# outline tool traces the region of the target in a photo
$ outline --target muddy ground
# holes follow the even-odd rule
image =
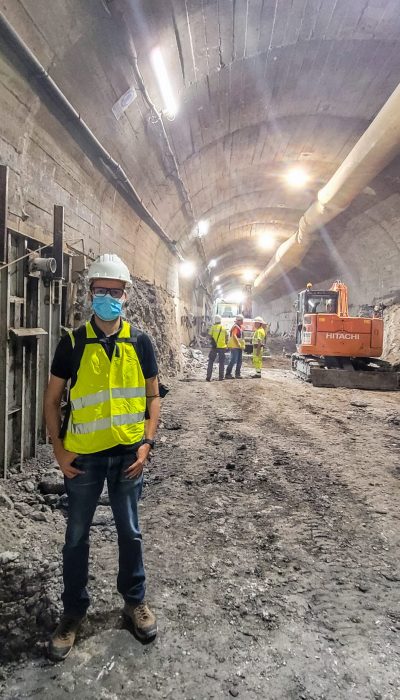
[[[155,455],[147,473],[141,512],[150,601],[159,619],[159,636],[152,645],[142,646],[121,623],[119,597],[115,590],[116,554],[115,532],[107,506],[101,506],[92,537],[92,577],[93,606],[76,648],[64,664],[54,665],[42,657],[45,627],[38,626],[38,641],[22,659],[4,667],[1,697],[65,699],[75,695],[79,700],[128,698],[145,699],[204,700],[237,697],[247,700],[339,700],[352,698],[394,700],[400,698],[400,606],[399,602],[400,476],[400,396],[395,394],[313,388],[292,377],[285,360],[270,361],[263,379],[206,383],[202,377],[189,382],[175,381],[163,405],[163,422]],[[45,522],[31,520],[20,542],[14,531],[9,549],[40,551],[49,563],[59,561],[65,523],[64,509],[48,510]],[[61,579],[56,569],[54,588],[50,587],[49,606],[56,612]],[[23,478],[33,480],[38,466],[32,462]],[[9,496],[18,491],[8,483]]]

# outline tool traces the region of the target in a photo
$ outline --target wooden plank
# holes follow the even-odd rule
[[[4,268],[0,273],[0,316],[1,320],[0,329],[0,355],[1,359],[0,366],[0,475],[5,479],[7,475],[8,457],[8,437],[9,423],[8,419],[9,365],[9,345],[8,341],[9,309],[9,268]],[[7,244],[4,257],[7,261],[8,255],[8,240],[9,236],[6,229],[6,242]],[[6,202],[4,191],[0,193],[0,199]],[[3,189],[5,183],[3,178]]]
[[[7,262],[7,225],[8,203],[8,167],[4,165],[0,165],[0,262],[3,264]]]
[[[63,262],[64,228],[64,207],[59,205],[54,205],[53,242],[53,257],[55,258],[57,267],[53,279],[60,280],[64,279]]]
[[[39,327],[35,328],[25,328],[22,327],[18,328],[10,328],[9,330],[10,334],[17,338],[26,338],[37,337],[43,335],[48,335],[48,331],[44,329]]]

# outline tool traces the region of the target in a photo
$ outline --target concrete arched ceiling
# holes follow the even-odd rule
[[[218,258],[218,272],[229,286],[237,285],[243,266],[257,269],[266,264],[273,251],[260,251],[256,240],[263,231],[273,232],[276,246],[294,232],[299,219],[321,186],[328,180],[398,84],[400,75],[400,16],[398,0],[286,0],[116,0],[89,0],[85,2],[54,0],[54,12],[49,14],[46,0],[4,0],[9,17],[46,68],[115,159],[123,165],[147,208],[187,257],[198,257],[201,270],[211,258]],[[172,122],[164,118],[165,134],[151,112],[142,88],[159,111],[165,106],[148,56],[155,45],[160,47],[180,110]],[[357,199],[341,220],[357,215],[372,196],[376,204],[393,184],[384,174],[374,183],[374,192]],[[284,175],[292,164],[300,164],[310,174],[307,189],[295,191],[287,186]],[[129,86],[137,87],[138,97],[118,121],[110,108]],[[207,219],[211,227],[198,247],[193,232],[198,220]],[[329,227],[333,240],[341,234],[339,224]],[[23,21],[22,12],[32,20],[28,35]],[[134,69],[136,54],[143,85]],[[329,268],[325,250],[322,269]],[[319,262],[317,247],[313,253],[317,267]]]
[[[271,252],[259,250],[256,239],[264,229],[274,233],[276,246],[293,233],[299,218],[356,142],[398,83],[400,72],[399,12],[395,2],[386,3],[378,9],[373,0],[310,1],[279,3],[266,0],[182,2],[172,0],[166,3],[148,2],[137,5],[134,15],[140,26],[140,32],[132,30],[144,79],[152,98],[161,109],[162,101],[146,56],[156,43],[162,50],[180,108],[174,121],[167,123],[167,131],[179,164],[180,171],[196,220],[205,219],[210,223],[209,234],[201,240],[206,260],[217,259],[218,274],[225,287],[238,285],[244,267],[259,271],[268,262]],[[185,220],[174,212],[170,219],[176,232],[174,237],[188,254],[195,255],[192,233]],[[290,189],[284,179],[289,166],[300,163],[307,170],[310,179],[306,189],[301,191]]]

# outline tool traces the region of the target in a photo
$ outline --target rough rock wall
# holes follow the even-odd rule
[[[400,302],[387,307],[384,311],[385,334],[384,341],[383,357],[385,359],[393,364],[400,364]]]
[[[135,277],[128,292],[128,299],[125,309],[126,319],[147,333],[151,337],[155,349],[161,377],[166,379],[170,376],[174,376],[182,369],[182,355],[180,347],[180,338],[176,314],[175,298],[163,289]],[[88,320],[92,314],[88,293],[88,281],[86,277],[82,277],[77,281],[76,300],[74,306],[74,318],[76,327]]]
[[[266,303],[259,299],[255,300],[253,312],[254,315],[261,315],[266,322],[270,324],[270,330],[272,334],[281,335],[288,335],[291,330],[295,316],[295,310],[293,305],[297,295],[293,294],[281,298],[268,303]]]
[[[180,349],[180,341],[177,323],[174,298],[164,290],[141,280],[135,279],[129,293],[126,311],[126,318],[149,334],[153,341],[161,374],[163,377],[174,376],[180,371],[182,364],[182,357]]]

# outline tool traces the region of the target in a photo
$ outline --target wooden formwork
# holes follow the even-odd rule
[[[0,477],[6,477],[8,466],[17,464],[21,467],[24,459],[35,456],[38,442],[47,440],[43,417],[43,394],[47,383],[52,357],[60,335],[62,325],[69,325],[66,321],[67,308],[66,297],[71,291],[70,276],[71,258],[63,252],[64,222],[63,206],[54,206],[53,242],[44,246],[39,241],[14,230],[7,225],[8,170],[6,166],[0,164],[0,419]],[[57,267],[55,273],[34,271],[30,263],[33,256],[42,250],[41,255],[55,258]]]

